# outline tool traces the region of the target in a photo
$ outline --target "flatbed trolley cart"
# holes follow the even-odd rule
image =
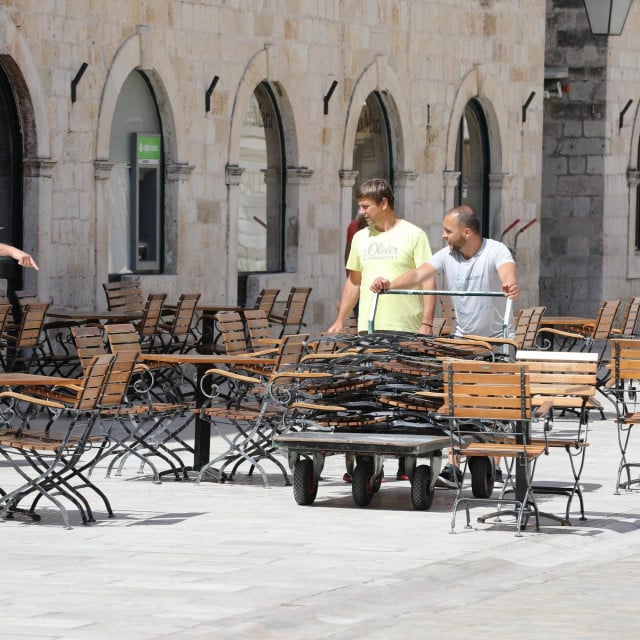
[[[327,455],[341,454],[354,456],[357,462],[352,479],[352,492],[355,504],[366,507],[382,483],[384,458],[403,457],[411,482],[411,498],[414,509],[429,510],[433,500],[435,483],[440,471],[443,451],[451,444],[450,434],[437,433],[437,428],[422,425],[416,428],[416,433],[407,433],[405,427],[398,433],[391,432],[377,433],[313,430],[286,433],[273,436],[273,442],[278,448],[287,451],[289,465],[293,473],[293,488],[295,501],[301,505],[312,505],[317,495],[319,481]],[[467,295],[500,297],[504,294],[499,292],[434,291],[429,290],[391,290],[373,297],[367,332],[374,333],[374,321],[379,295],[390,294],[421,295]],[[507,338],[509,316],[511,312],[511,300],[507,298],[503,324],[503,335]]]

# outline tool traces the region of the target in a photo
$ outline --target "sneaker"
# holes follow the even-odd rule
[[[495,476],[494,483],[497,484],[504,485],[504,481],[503,474],[501,468],[496,468],[495,472]]]
[[[350,473],[346,472],[343,477],[343,481],[347,483],[352,483],[352,477]]]
[[[451,488],[457,488],[460,483],[461,485],[463,478],[463,474],[460,469],[449,464],[447,464],[440,473],[436,481],[436,486]]]

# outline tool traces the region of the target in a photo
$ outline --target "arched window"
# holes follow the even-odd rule
[[[22,247],[22,178],[22,136],[17,108],[9,78],[0,61],[0,242]],[[0,278],[7,279],[8,292],[22,288],[22,270],[12,258],[0,258]]]
[[[132,71],[124,82],[115,107],[111,131],[109,161],[114,164],[110,180],[109,273],[158,273],[163,271],[163,195],[164,191],[162,130],[159,112],[153,92],[146,77],[140,71]]]
[[[238,271],[240,279],[250,273],[265,272],[278,272],[284,270],[284,195],[286,175],[283,169],[285,165],[281,120],[271,87],[265,81],[256,87],[245,115],[240,138],[240,165],[243,169],[240,191],[240,201],[238,227]]]
[[[386,110],[380,94],[372,91],[368,96],[359,116],[353,154],[353,170],[359,172],[354,189],[360,184],[370,178],[383,178],[393,185],[391,141],[389,122]],[[354,201],[353,218],[357,215],[358,204]]]
[[[465,108],[459,127],[456,149],[456,171],[460,173],[459,181],[455,196],[455,205],[466,204],[473,209],[480,219],[483,233],[487,234],[490,228],[489,221],[489,187],[490,155],[487,122],[481,106],[477,100],[472,99]]]

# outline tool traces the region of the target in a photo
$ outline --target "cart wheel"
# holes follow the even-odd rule
[[[318,481],[314,479],[313,461],[309,459],[302,459],[295,465],[293,477],[293,488],[295,501],[299,505],[312,505],[317,495],[318,485]]]
[[[376,479],[374,483],[373,488],[374,493],[377,493],[380,489],[382,482],[384,478],[384,469],[383,467],[380,473]]]
[[[469,468],[471,473],[472,483],[472,492],[474,497],[479,498],[490,498],[492,494],[494,486],[494,479],[493,466],[490,459],[486,457],[474,457],[469,460]]]
[[[432,505],[434,494],[434,490],[432,486],[432,474],[430,466],[426,465],[420,465],[415,468],[411,483],[411,498],[414,508],[420,510],[428,510]]]
[[[370,482],[373,469],[372,461],[367,459],[362,459],[357,465],[355,469],[352,481],[352,493],[355,503],[359,506],[363,507],[369,504],[375,492],[375,485]]]

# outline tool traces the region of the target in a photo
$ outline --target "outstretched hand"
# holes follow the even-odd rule
[[[23,267],[30,267],[39,270],[39,268],[32,256],[26,252],[11,245],[0,243],[0,256],[9,256],[18,262],[19,265]]]

